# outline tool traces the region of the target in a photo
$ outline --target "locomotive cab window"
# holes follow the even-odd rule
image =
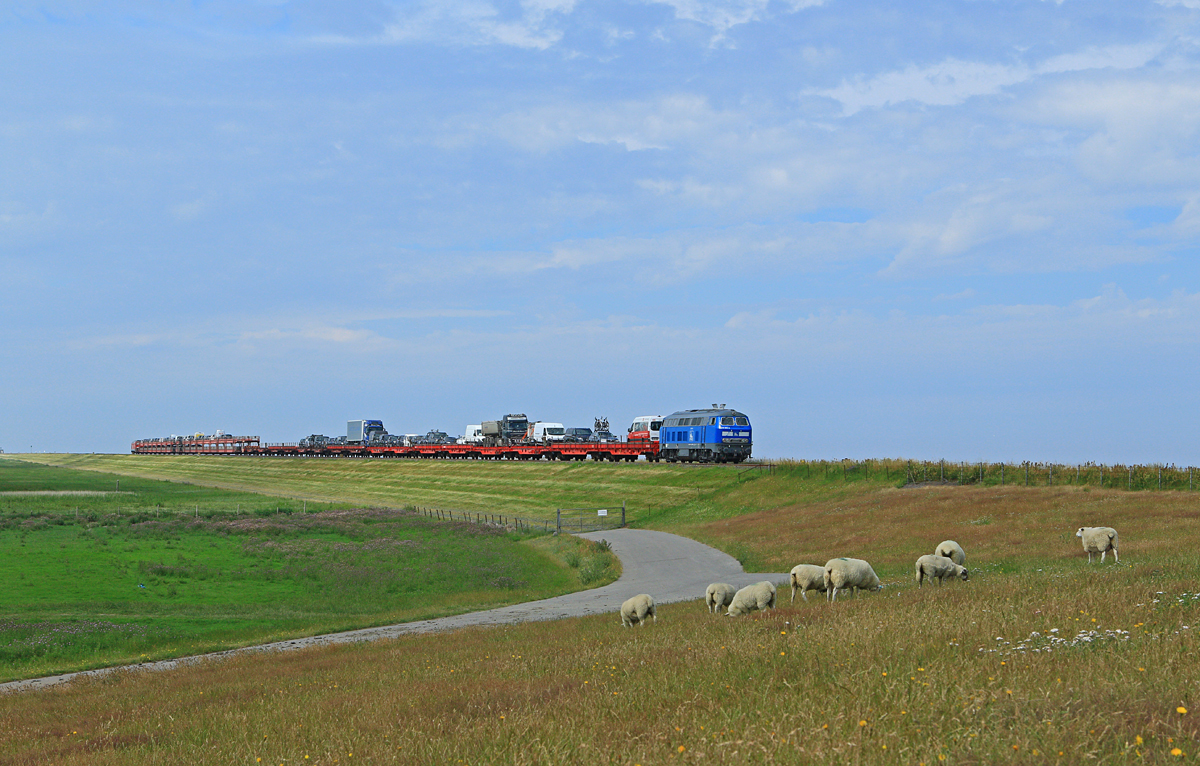
[[[736,419],[737,425],[742,426],[749,426],[748,420],[745,416],[741,416]]]
[[[732,426],[735,424],[734,417],[730,416],[725,416],[721,418],[721,425],[726,426]]]

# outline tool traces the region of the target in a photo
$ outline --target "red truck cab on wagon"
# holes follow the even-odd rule
[[[663,420],[663,416],[638,416],[629,427],[627,442],[632,443],[657,443],[660,437],[659,433]]]

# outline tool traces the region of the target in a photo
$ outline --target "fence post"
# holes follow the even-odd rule
[[[560,534],[562,529],[561,518],[561,508],[556,509],[556,534]]]
[[[626,502],[627,501],[623,500],[622,505],[622,521],[621,526],[623,529],[626,525]]]
[[[1025,468],[1025,486],[1029,486],[1029,461],[1025,461],[1024,470]]]
[[[1103,488],[1103,466],[1102,462],[1099,466],[1099,472],[1100,488]]]
[[[1162,468],[1160,465],[1158,468],[1158,489],[1161,490],[1162,488]]]
[[[1051,486],[1053,485],[1053,475],[1052,473],[1053,469],[1053,465],[1051,462],[1048,466],[1048,485]]]
[[[1005,464],[1006,463],[1002,462],[1001,467],[1001,471],[1000,475],[1001,481],[1001,486],[1005,485],[1004,484],[1005,479],[1004,474]]]
[[[939,481],[943,483],[945,482],[944,475],[944,459],[939,461]]]
[[[1128,468],[1128,489],[1131,490],[1132,488],[1132,479],[1133,467],[1131,464]]]

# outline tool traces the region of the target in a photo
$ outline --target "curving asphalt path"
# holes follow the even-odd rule
[[[0,684],[0,692],[28,691],[46,688],[83,676],[99,676],[122,670],[168,670],[182,665],[249,652],[294,650],[307,647],[392,638],[412,633],[443,631],[475,626],[500,625],[531,621],[550,620],[612,612],[614,624],[620,622],[616,613],[624,600],[640,593],[650,593],[657,603],[669,603],[703,598],[707,585],[713,582],[726,582],[737,588],[765,579],[787,588],[788,573],[746,573],[736,559],[706,545],[677,535],[650,530],[616,529],[578,535],[591,540],[606,539],[622,562],[623,576],[610,585],[542,600],[466,614],[297,639],[171,660],[72,673]]]

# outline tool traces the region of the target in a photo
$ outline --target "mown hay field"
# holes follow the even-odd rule
[[[605,463],[429,460],[407,459],[344,459],[115,455],[21,455],[25,459],[71,468],[166,480],[315,501],[348,502],[377,507],[425,506],[476,512],[511,514],[554,520],[557,507],[619,508],[623,500],[642,517],[714,492],[739,478],[735,470],[720,468],[692,468],[663,464],[617,464]]]

